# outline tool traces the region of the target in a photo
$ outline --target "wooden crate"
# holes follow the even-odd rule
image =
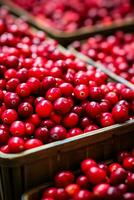
[[[99,160],[102,159],[106,160],[114,155],[117,151],[128,148],[132,148],[134,145],[134,120],[132,120],[120,125],[115,125],[104,128],[88,133],[61,141],[56,142],[52,143],[33,149],[17,154],[7,154],[0,153],[0,181],[1,185],[0,190],[1,200],[16,200],[20,199],[22,193],[45,182],[50,181],[56,172],[63,169],[70,169],[75,170],[81,161],[86,157],[91,157]]]
[[[105,25],[105,27],[103,24],[95,25],[89,28],[90,27],[86,27],[80,28],[79,29],[75,31],[70,33],[58,30],[54,28],[49,26],[44,20],[41,20],[35,17],[27,11],[21,8],[21,7],[14,3],[9,0],[0,0],[1,3],[4,4],[8,5],[12,11],[13,12],[17,15],[21,15],[25,17],[31,24],[44,31],[50,36],[58,40],[61,44],[66,45],[70,43],[75,40],[82,40],[83,38],[87,38],[92,35],[100,33],[107,34],[119,29],[126,30],[127,27],[127,30],[131,29],[132,23],[134,26],[134,18],[131,18],[127,19],[117,22],[113,22],[109,25]]]

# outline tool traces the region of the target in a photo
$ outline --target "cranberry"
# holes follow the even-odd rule
[[[25,135],[25,130],[26,132],[25,125],[22,121],[15,121],[11,124],[10,129],[10,131],[13,136],[21,136]]]
[[[92,193],[87,190],[80,190],[79,192],[75,194],[73,199],[76,200],[88,200],[92,198]]]
[[[61,90],[60,89],[55,87],[56,88],[51,88],[47,91],[45,96],[47,100],[52,101],[52,102],[61,97]]]
[[[16,88],[19,83],[19,80],[16,78],[11,78],[8,82],[7,80],[6,87],[7,91],[14,92],[15,92]]]
[[[17,112],[15,110],[11,109],[8,109],[3,112],[1,117],[3,122],[7,124],[11,124],[13,122],[17,120],[18,116]]]
[[[17,94],[21,97],[24,98],[24,97],[28,97],[29,96],[31,92],[29,87],[27,83],[22,83],[18,85],[16,89]]]
[[[134,171],[134,157],[126,157],[123,161],[123,167],[128,170],[133,171]]]
[[[28,78],[28,70],[25,68],[21,68],[21,70],[20,68],[16,74],[17,79],[18,78],[20,82],[26,82]]]
[[[70,128],[74,127],[78,124],[79,118],[77,114],[75,113],[70,113],[66,115],[63,120],[63,125],[66,127]]]
[[[6,144],[9,138],[9,134],[8,130],[0,129],[0,145]]]
[[[41,121],[40,117],[36,114],[33,114],[29,117],[31,118],[28,118],[27,122],[31,123],[35,126],[38,126],[41,122]]]
[[[70,184],[66,186],[65,190],[70,197],[74,197],[80,190],[80,187],[76,184]]]
[[[72,107],[73,106],[69,100],[69,99],[62,97],[58,98],[54,103],[54,107],[55,111],[59,113],[60,114],[65,114],[69,112]]]
[[[41,85],[41,84],[39,80],[40,79],[34,78],[36,77],[32,77],[28,79],[27,82],[28,85],[30,89],[31,93],[35,94],[39,92]]]
[[[8,108],[15,108],[19,105],[20,101],[20,100],[19,96],[15,93],[13,93],[7,92],[4,96],[4,102]]]
[[[88,126],[93,124],[93,120],[92,122],[88,117],[83,117],[80,121],[81,127],[84,128],[88,127]]]
[[[112,199],[117,200],[122,200],[122,195],[119,189],[115,187],[112,186],[108,188],[106,196],[108,200]]]
[[[30,69],[29,68],[28,74],[29,78],[32,77],[34,77],[40,80],[41,81],[42,81],[44,77],[46,72],[45,68],[41,67],[40,68],[34,67]]]
[[[24,140],[22,138],[16,137],[11,137],[8,141],[8,145],[10,153],[17,153],[21,152],[25,150],[24,144]]]
[[[113,163],[109,165],[108,169],[110,173],[111,173],[119,168],[121,168],[121,165],[118,163]]]
[[[9,146],[7,145],[5,145],[1,147],[0,150],[2,153],[6,153],[6,154],[10,153],[9,148]]]
[[[83,85],[88,85],[88,77],[85,72],[81,72],[81,71],[77,73],[76,73],[74,77],[74,82],[76,85],[85,84]]]
[[[110,185],[106,183],[102,183],[97,185],[93,188],[93,192],[97,198],[98,196],[99,200],[100,198],[104,199],[103,198],[105,199],[107,192],[110,186]]]
[[[21,103],[18,108],[18,112],[20,116],[26,118],[32,115],[33,111],[33,108],[31,104],[26,102],[22,103]]]
[[[81,187],[79,188],[88,189],[89,185],[89,182],[87,177],[83,175],[82,175],[78,177],[76,181],[76,183]]]
[[[17,57],[12,55],[12,56],[5,57],[7,58],[4,60],[4,64],[5,64],[7,68],[17,68],[17,67],[19,63],[19,61]]]
[[[123,195],[125,193],[127,192],[127,185],[123,183],[121,185],[120,183],[117,187]]]
[[[68,196],[69,197],[66,191],[64,190],[66,189],[61,188],[57,188],[56,197],[56,199],[64,200],[68,200]]]
[[[49,188],[43,192],[43,196],[42,197],[43,199],[48,198],[48,200],[49,200],[49,198],[55,199],[56,198],[56,194],[57,194],[57,188],[53,187]],[[52,200],[50,199],[50,200]]]
[[[134,193],[126,193],[123,195],[124,199],[125,200],[133,200],[134,198]]]
[[[101,114],[101,108],[99,104],[100,103],[94,102],[96,101],[91,101],[91,102],[87,104],[86,109],[87,114],[92,118],[96,118],[97,116]]]
[[[56,85],[56,79],[54,77],[50,76],[46,76],[42,81],[42,85],[43,89],[47,90],[48,89],[52,87],[55,87]]]
[[[35,138],[39,139],[40,140],[44,143],[47,143],[48,142],[48,138],[49,134],[48,129],[45,127],[40,127],[36,129],[34,134]]]
[[[102,127],[106,127],[114,124],[114,120],[112,114],[107,112],[108,113],[102,113],[100,117],[100,122]]]
[[[4,76],[6,80],[10,80],[12,78],[16,78],[16,70],[14,69],[7,69],[9,70],[5,71]]]
[[[62,95],[67,97],[72,95],[73,91],[73,87],[72,84],[68,83],[63,83],[59,85],[59,87],[61,91]]]
[[[67,131],[66,130],[63,126],[59,125],[55,126],[50,130],[50,138],[54,141],[61,140],[66,138]]]
[[[134,192],[134,173],[131,174],[127,177],[126,182],[128,190],[129,191]]]
[[[98,129],[99,127],[97,125],[91,124],[93,125],[89,125],[84,129],[84,133],[90,132]]]
[[[41,146],[44,144],[40,141],[42,140],[36,139],[28,139],[25,143],[25,148],[26,150],[30,149]]]
[[[94,167],[92,167],[87,171],[87,175],[89,182],[91,182],[93,184],[98,184],[102,182],[105,182],[106,180],[106,175],[105,171],[101,169],[98,167],[92,166]]]
[[[116,104],[113,108],[112,110],[112,114],[115,121],[115,122],[119,122],[120,123],[125,121],[128,120],[129,116],[128,118],[128,107],[127,109],[124,105],[120,105]]]
[[[27,123],[29,122],[25,123],[25,127],[26,131],[25,129],[25,133],[27,136],[31,136],[34,132],[35,128],[33,124],[31,123]]]
[[[87,86],[82,84],[78,85],[74,88],[74,96],[78,99],[83,100],[87,98],[89,94],[89,90]]]
[[[69,130],[67,134],[67,138],[68,138],[82,134],[83,132],[81,129],[77,128],[73,128]]]
[[[92,167],[97,167],[97,164],[94,160],[90,159],[84,159],[86,160],[82,161],[81,166],[82,171],[85,173],[87,173],[88,170]]]
[[[118,156],[118,160],[121,164],[125,158],[130,156],[130,153],[126,151],[122,151],[124,152],[120,152]]]
[[[110,92],[105,95],[105,99],[107,100],[113,105],[117,103],[119,99],[118,98],[117,94],[114,92]]]
[[[38,115],[42,118],[50,116],[50,115],[52,111],[53,106],[52,106],[51,102],[47,100],[44,100],[40,102],[36,105],[36,111]]]
[[[101,99],[102,97],[102,93],[100,88],[98,87],[90,87],[89,92],[89,97],[94,100],[97,101]]]
[[[118,168],[112,172],[110,176],[110,183],[113,185],[119,185],[119,184],[124,182],[127,177],[127,172],[122,168]]]
[[[74,177],[73,173],[72,173],[68,171],[64,171],[59,173],[55,176],[55,183],[57,187],[63,187],[63,188],[70,184],[74,181]]]

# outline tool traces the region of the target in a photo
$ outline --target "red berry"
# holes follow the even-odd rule
[[[72,95],[73,91],[73,87],[72,84],[68,83],[63,83],[59,85],[59,87],[61,91],[62,95],[67,97]]]
[[[55,126],[50,130],[50,138],[54,141],[61,140],[66,138],[67,131],[66,130],[63,126],[59,125]]]
[[[66,115],[63,120],[63,125],[66,127],[70,128],[74,127],[78,124],[79,118],[77,114],[75,113],[70,113]]]
[[[106,175],[105,171],[101,169],[98,167],[92,166],[94,167],[92,167],[87,171],[87,175],[89,182],[91,182],[93,184],[98,184],[106,181]]]
[[[79,128],[73,128],[69,130],[67,134],[67,138],[68,138],[82,134],[84,132]]]
[[[92,193],[87,190],[80,190],[79,192],[75,194],[73,199],[76,200],[90,200],[92,197],[93,196]]]
[[[97,167],[97,163],[93,160],[88,158],[89,159],[84,159],[86,160],[82,161],[81,165],[81,168],[84,173],[88,173],[86,172],[92,167]]]
[[[55,87],[56,88],[51,88],[47,91],[45,96],[47,100],[52,101],[52,102],[61,97],[61,90],[60,89]]]
[[[82,84],[78,85],[74,88],[74,95],[77,99],[82,100],[86,99],[87,98],[89,94],[89,90],[87,86]]]
[[[87,104],[86,109],[87,114],[92,118],[96,118],[97,116],[101,114],[101,108],[99,104],[99,103],[92,101],[91,102]]]
[[[24,98],[24,97],[28,97],[29,96],[31,92],[28,84],[26,83],[22,83],[18,85],[16,89],[17,94],[21,97]]]
[[[38,115],[42,118],[50,116],[50,115],[52,111],[53,106],[52,106],[51,102],[47,100],[44,100],[40,102],[36,105],[36,111]]]
[[[35,137],[36,138],[40,140],[44,143],[47,143],[48,142],[49,132],[47,128],[45,127],[38,127],[35,131],[34,135]]]
[[[31,104],[26,102],[22,103],[21,103],[18,108],[18,112],[21,117],[26,118],[32,115],[33,111],[33,108]]]
[[[80,190],[80,187],[76,184],[70,184],[66,186],[65,190],[70,197],[74,197]]]
[[[100,122],[102,127],[106,127],[114,124],[114,120],[112,114],[107,112],[108,113],[102,113],[100,117]]]
[[[126,169],[134,172],[134,157],[126,157],[123,161],[123,167]]]
[[[11,109],[9,109],[5,110],[2,114],[1,118],[2,118],[3,123],[7,124],[11,124],[13,122],[17,120],[18,116],[17,112],[15,110]]]
[[[10,153],[17,153],[21,152],[25,150],[24,144],[24,140],[22,138],[16,137],[11,137],[8,142],[8,145]]]
[[[74,176],[72,172],[66,171],[62,171],[64,172],[59,172],[55,177],[55,183],[57,187],[59,187],[63,188],[70,184],[74,181]]]
[[[109,184],[105,183],[101,183],[97,185],[93,188],[93,192],[97,198],[98,196],[99,200],[101,197],[103,199],[104,198],[105,200],[107,192],[110,186]]]
[[[10,131],[13,136],[21,136],[25,135],[26,129],[25,128],[25,124],[21,121],[15,121],[11,124],[10,129]]]
[[[73,105],[72,104],[69,100],[69,99],[62,97],[60,98],[58,98],[54,103],[54,107],[55,111],[59,113],[60,114],[67,114],[65,113],[69,112]]]
[[[124,105],[120,105],[116,104],[113,108],[112,110],[112,114],[113,118],[115,121],[115,122],[119,122],[120,123],[125,121],[128,120],[129,116],[128,118],[128,107],[127,109]]]
[[[0,145],[6,144],[9,138],[9,134],[8,130],[4,129],[0,129]]]
[[[42,140],[36,139],[28,139],[25,143],[25,148],[26,150],[30,149],[41,146],[44,144],[40,141]]]

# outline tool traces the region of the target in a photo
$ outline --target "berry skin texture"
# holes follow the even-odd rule
[[[134,157],[126,157],[123,161],[123,166],[124,168],[133,172],[134,172]]]
[[[13,136],[24,136],[26,131],[25,126],[25,124],[21,121],[15,121],[11,124],[10,129],[10,131]]]
[[[105,127],[110,126],[114,124],[115,124],[113,117],[111,113],[102,113],[100,117],[100,122],[102,127]]]
[[[115,121],[115,122],[119,123],[126,122],[124,121],[128,120],[129,116],[128,115],[128,110],[125,106],[116,104],[113,108],[112,110],[112,114],[113,118]]]
[[[92,193],[87,190],[80,190],[79,192],[75,194],[73,199],[76,200],[90,200],[92,197],[93,196]]]
[[[66,186],[65,190],[70,197],[74,197],[80,190],[80,189],[79,185],[75,184],[68,184],[70,185]]]
[[[41,146],[44,144],[40,141],[42,140],[36,139],[30,139],[26,141],[25,144],[25,148],[26,150],[30,149]]]
[[[9,109],[5,110],[2,114],[1,118],[2,118],[3,123],[7,124],[11,124],[13,122],[17,120],[18,116],[17,112],[15,110],[11,109]]]
[[[52,140],[53,141],[61,140],[66,138],[67,131],[66,130],[63,126],[59,125],[58,125],[54,127],[50,130],[50,137]]]
[[[81,170],[85,173],[87,173],[90,168],[93,167],[97,167],[97,164],[94,160],[90,159],[84,159],[86,160],[82,161],[81,166]]]
[[[0,129],[0,145],[2,145],[6,144],[9,138],[9,134],[8,130]]]
[[[89,94],[89,90],[87,86],[82,84],[78,85],[74,88],[74,95],[77,99],[81,100],[85,100],[88,96]]]
[[[93,184],[98,184],[106,181],[106,175],[105,171],[97,167],[92,167],[87,171],[87,175],[89,182],[91,182]]]
[[[22,83],[18,85],[16,89],[16,92],[20,97],[25,98],[23,97],[28,97],[29,96],[31,92],[29,87],[27,83]]]
[[[97,185],[93,188],[93,193],[94,193],[96,197],[101,198],[105,198],[106,196],[107,190],[109,189],[110,185],[106,183],[102,183]]]
[[[70,113],[66,115],[63,120],[63,125],[66,127],[70,128],[74,127],[78,124],[79,118],[77,114],[75,113]]]
[[[60,188],[60,187],[63,188],[70,184],[74,181],[74,177],[73,173],[72,173],[68,171],[62,171],[64,172],[59,172],[55,177],[55,185]]]
[[[92,118],[95,118],[101,114],[101,108],[99,104],[100,103],[94,102],[96,101],[92,101],[88,103],[86,107],[86,111],[88,115]]]
[[[62,97],[60,98],[58,98],[54,103],[54,108],[57,113],[58,111],[58,113],[63,115],[69,112],[73,105],[72,104],[69,100],[69,99]]]
[[[21,152],[25,150],[24,144],[25,144],[23,139],[19,137],[11,137],[8,142],[8,145],[10,153],[17,153]]]
[[[42,118],[50,116],[50,115],[52,111],[53,107],[50,101],[46,100],[44,100],[40,102],[36,105],[36,111],[40,118],[41,117]]]

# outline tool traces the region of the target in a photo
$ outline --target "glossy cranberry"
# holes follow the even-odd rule
[[[87,173],[90,168],[93,167],[97,167],[97,163],[93,160],[88,158],[86,159],[83,161],[82,160],[81,167],[82,171],[85,173]]]
[[[54,107],[55,111],[59,113],[60,114],[65,114],[69,112],[73,105],[72,103],[71,105],[71,101],[70,103],[69,99],[62,97],[58,98],[54,103]]]
[[[87,177],[83,175],[79,176],[76,180],[76,183],[81,187],[79,188],[88,189],[89,185],[89,182]]]
[[[1,118],[2,118],[3,123],[7,124],[11,124],[13,122],[17,120],[18,116],[17,112],[15,110],[11,109],[9,109],[5,110],[2,114]]]
[[[5,57],[7,58],[4,60],[4,64],[5,64],[7,68],[17,68],[17,67],[19,63],[19,61],[17,57],[12,55],[12,56]]]
[[[47,128],[45,127],[40,127],[36,129],[34,134],[35,138],[39,139],[40,140],[44,143],[47,143],[48,142],[49,132]]]
[[[101,114],[101,108],[99,104],[100,103],[94,102],[96,101],[92,101],[88,103],[86,107],[86,111],[88,115],[92,118],[96,118],[97,116]]]
[[[9,70],[5,71],[4,76],[6,80],[10,80],[12,78],[16,78],[16,70],[14,69],[7,69]]]
[[[88,200],[92,198],[92,193],[87,190],[80,190],[79,192],[75,194],[73,199],[76,200]]]
[[[96,101],[99,101],[102,97],[102,93],[100,87],[90,87],[89,92],[89,97],[92,99]]]
[[[102,127],[105,127],[115,124],[112,114],[107,112],[108,113],[104,112],[106,113],[102,113],[100,117],[100,122]]]
[[[11,137],[8,141],[8,145],[10,153],[17,153],[21,152],[25,150],[24,144],[24,140],[22,138],[16,137]]]
[[[55,87],[56,85],[56,79],[54,77],[50,76],[46,76],[42,81],[42,85],[43,89],[47,90],[48,89],[52,87]]]
[[[123,196],[124,200],[133,200],[134,198],[134,193],[125,193]]]
[[[33,108],[31,104],[26,102],[22,103],[21,103],[18,108],[18,112],[21,117],[26,118],[32,115],[33,111]]]
[[[74,181],[74,177],[73,173],[72,173],[68,171],[62,171],[64,172],[59,172],[55,177],[55,182],[56,186],[60,188],[60,187],[63,188],[70,184]]]
[[[45,68],[42,67],[38,68],[40,67],[36,68],[38,67],[34,67],[30,69],[29,68],[28,74],[29,78],[32,77],[34,77],[40,80],[40,81],[43,80],[44,77],[46,72]]]
[[[50,101],[52,101],[52,102],[61,97],[61,90],[60,89],[55,87],[56,88],[50,88],[46,93],[45,98]]]
[[[0,129],[0,145],[2,145],[6,144],[9,138],[9,134],[8,130]]]
[[[94,167],[89,168],[88,172],[87,170],[87,175],[89,182],[91,182],[93,184],[98,184],[106,181],[106,175],[105,171],[101,169],[98,167],[92,166]]]
[[[67,138],[68,138],[82,134],[84,132],[79,128],[73,128],[69,130],[67,134]]]
[[[69,197],[66,191],[64,190],[66,189],[61,188],[57,188],[56,197],[56,199],[64,200],[68,200]]]
[[[105,199],[107,192],[110,186],[110,185],[106,183],[102,183],[97,185],[93,188],[93,192],[97,198],[98,197],[99,199],[103,199],[104,198]]]
[[[41,85],[40,81],[38,81],[40,80],[34,77],[32,77],[28,79],[27,82],[27,83],[29,86],[31,93],[35,94],[39,92]]]
[[[55,126],[55,124],[52,120],[48,119],[45,120],[44,119],[41,123],[41,126],[43,127],[47,127],[45,128],[50,129]]]
[[[74,77],[74,84],[76,85],[85,84],[83,85],[88,85],[88,80],[89,82],[87,74],[85,72],[79,71],[81,72],[76,73]]]
[[[62,78],[63,75],[61,69],[57,67],[53,67],[52,69],[51,67],[50,73],[53,77],[58,78]]]
[[[43,200],[45,198],[50,198],[55,199],[56,197],[57,192],[57,188],[53,187],[52,187],[50,188],[49,188],[43,192],[43,197],[42,195]]]
[[[97,125],[93,124],[92,125],[88,125],[84,130],[84,133],[90,132],[98,129],[99,127]]]
[[[27,83],[22,83],[18,85],[16,89],[17,94],[21,97],[24,98],[24,97],[28,97],[29,96],[31,92],[29,87]]]
[[[119,184],[117,187],[120,191],[122,194],[126,193],[127,191],[127,185],[123,183]]]
[[[124,159],[130,156],[130,153],[126,151],[123,151],[119,153],[118,156],[118,160],[121,164],[122,163]]]
[[[4,79],[0,79],[0,89],[4,89],[6,86],[6,80]]]
[[[123,161],[123,167],[128,170],[133,171],[134,171],[134,157],[126,157]]]
[[[75,184],[70,184],[66,186],[65,189],[65,190],[70,197],[74,197],[80,190],[80,189],[79,185]]]
[[[98,164],[98,167],[106,172],[107,175],[108,173],[108,167],[106,163],[104,162],[102,162]]]
[[[68,83],[63,83],[59,85],[59,87],[61,91],[62,95],[67,97],[72,95],[73,91],[73,87],[72,84]]]
[[[128,120],[128,107],[127,109],[124,105],[120,105],[116,104],[113,108],[112,110],[112,114],[113,118],[115,121],[115,122],[119,122],[120,123],[125,121]]]
[[[110,176],[110,184],[115,185],[119,185],[120,183],[124,183],[124,182],[127,177],[127,172],[122,168],[118,168],[112,172]]]
[[[6,153],[6,154],[10,153],[9,148],[9,146],[7,145],[5,145],[1,147],[0,150],[2,153]]]
[[[55,126],[50,130],[50,138],[54,141],[61,140],[66,138],[67,131],[66,130],[63,126],[59,125]]]
[[[25,125],[25,132],[26,136],[31,136],[34,132],[35,128],[33,124],[31,123],[26,122]]]
[[[19,81],[17,78],[11,78],[8,82],[7,80],[6,86],[6,90],[11,92],[15,92],[17,85],[18,87]]]
[[[128,191],[133,192],[134,192],[134,173],[131,174],[127,177],[126,182],[127,185]]]
[[[82,100],[86,99],[87,98],[89,94],[89,90],[87,86],[83,84],[79,84],[81,85],[77,85],[74,89],[74,95],[77,99]]]
[[[16,76],[19,80],[21,82],[26,82],[28,78],[28,70],[26,68],[22,68],[18,70]]]
[[[89,117],[83,117],[80,121],[80,126],[83,128],[89,127],[88,126],[93,124],[93,121],[90,120]]]
[[[28,139],[25,143],[25,148],[26,150],[30,149],[41,146],[44,144],[40,141],[42,140],[36,139]]]
[[[117,103],[119,99],[116,93],[114,92],[110,92],[105,95],[105,99],[109,101],[111,105],[112,104],[113,105]]]
[[[38,126],[41,122],[41,121],[40,117],[36,114],[32,114],[30,117],[30,118],[27,119],[27,122],[31,123],[35,126]]]
[[[110,173],[111,173],[119,168],[121,168],[121,165],[118,163],[113,163],[109,165],[108,169]]]
[[[10,131],[13,136],[21,136],[25,135],[25,130],[26,132],[25,125],[22,121],[15,121],[11,124],[10,129]]]
[[[54,112],[52,112],[50,116],[50,120],[53,121],[54,124],[61,124],[62,117],[60,117],[62,116]]]
[[[50,101],[46,100],[44,100],[40,102],[36,105],[36,111],[38,115],[42,118],[50,116],[50,115],[52,111],[53,107]]]
[[[122,89],[121,93],[123,99],[124,97],[124,99],[129,101],[132,100],[134,98],[134,94],[133,90],[132,90],[128,88],[124,88],[125,89]]]
[[[83,106],[74,106],[72,109],[72,111],[78,115],[78,116],[82,115],[83,110],[82,107]]]
[[[20,101],[20,100],[19,96],[15,93],[7,92],[4,96],[4,102],[8,108],[15,108],[19,105]]]
[[[107,191],[106,198],[108,200],[113,200],[111,199],[118,200],[122,200],[122,195],[120,191],[117,187],[110,186]]]
[[[79,118],[77,114],[72,112],[72,113],[67,114],[64,118],[63,121],[63,125],[68,128],[70,128],[74,127],[78,124]]]

